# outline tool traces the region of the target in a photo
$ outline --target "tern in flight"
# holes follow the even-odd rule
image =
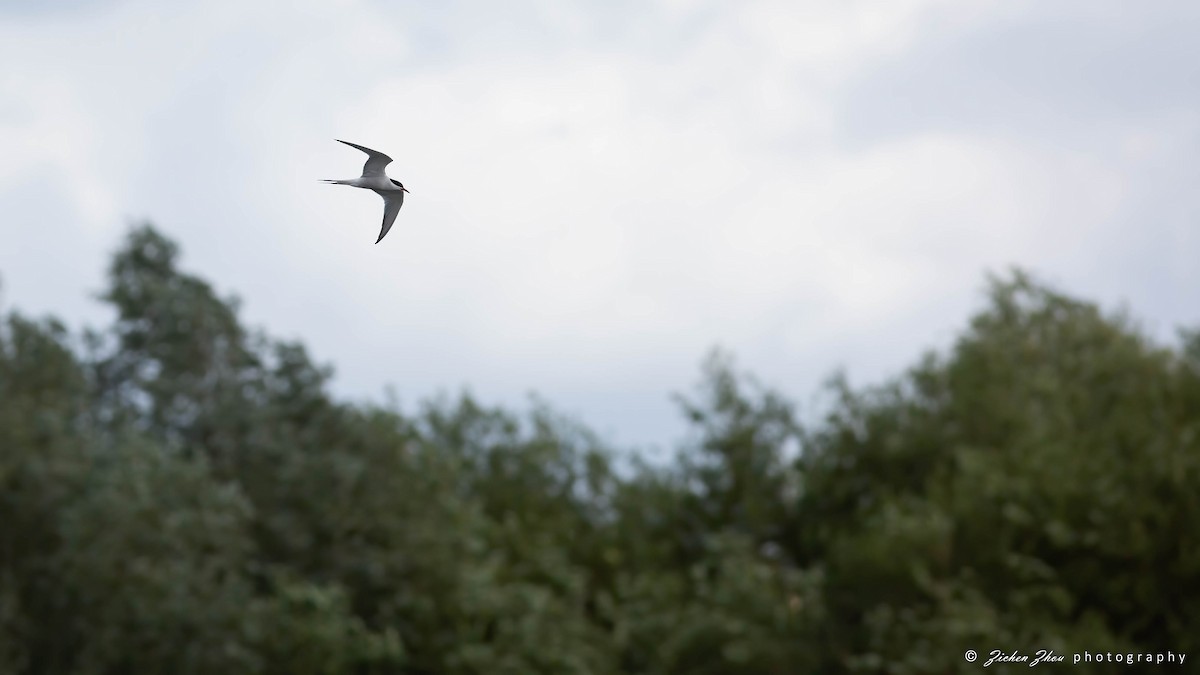
[[[363,146],[345,141],[337,141],[366,153],[369,157],[364,165],[361,177],[344,180],[323,179],[326,183],[351,186],[373,190],[383,198],[385,206],[380,235],[376,242],[377,245],[391,228],[404,201],[404,194],[409,191],[400,182],[389,178],[385,172],[385,167],[394,160],[382,153]]]

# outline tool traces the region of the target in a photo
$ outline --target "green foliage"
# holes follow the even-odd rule
[[[1200,378],[1186,355],[1155,347],[1120,317],[1106,317],[1094,306],[1053,293],[1018,273],[1010,281],[993,281],[990,308],[976,317],[948,359],[929,358],[898,383],[861,395],[842,389],[842,402],[813,438],[801,463],[807,491],[800,510],[814,520],[809,537],[816,561],[829,571],[826,595],[834,612],[861,621],[828,628],[835,648],[854,656],[839,663],[869,672],[941,672],[972,669],[958,657],[968,648],[1074,651],[1189,651],[1197,648],[1195,598],[1200,596],[1200,544],[1191,536],[1200,520],[1196,488],[1200,479]]]
[[[76,339],[57,321],[0,316],[0,672],[61,674],[174,673],[513,673],[634,673],[647,675],[978,672],[961,657],[966,650],[1196,652],[1200,587],[1200,331],[1183,331],[1178,349],[1155,345],[1125,319],[1050,290],[1020,273],[992,281],[988,302],[948,353],[928,356],[896,381],[860,391],[835,378],[826,415],[803,425],[787,399],[737,371],[730,356],[717,352],[705,363],[698,389],[678,401],[693,429],[669,463],[617,462],[618,451],[540,401],[523,414],[483,406],[469,396],[434,399],[415,412],[335,401],[326,390],[330,369],[315,364],[301,344],[276,341],[242,326],[235,301],[219,298],[207,282],[179,269],[177,246],[149,226],[133,230],[113,259],[103,298],[117,311],[114,324]],[[1115,672],[1118,664],[1094,664],[1089,672]]]

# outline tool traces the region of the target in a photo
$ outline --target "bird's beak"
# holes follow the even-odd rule
[[[406,189],[407,188],[402,188],[402,190],[406,192],[411,192]]]

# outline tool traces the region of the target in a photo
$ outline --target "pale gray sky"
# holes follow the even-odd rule
[[[532,390],[624,446],[668,443],[682,428],[667,395],[692,385],[705,352],[718,344],[737,354],[740,364],[803,403],[830,371],[843,366],[857,383],[877,381],[912,363],[923,349],[946,344],[979,304],[984,272],[1019,264],[1079,295],[1132,308],[1160,337],[1200,320],[1200,7],[1198,3],[999,0],[524,2],[175,2],[79,0],[67,3],[6,2],[0,9],[0,263],[5,302],[81,324],[107,318],[89,294],[101,287],[103,266],[131,219],[148,218],[184,246],[184,265],[243,298],[247,322],[307,342],[317,359],[335,365],[339,395],[378,399],[390,383],[408,406],[431,393],[468,386],[485,401],[518,404]],[[363,158],[334,137],[374,147],[397,159],[388,170],[412,191],[388,239],[374,246],[383,202],[370,193],[316,182],[356,175]]]

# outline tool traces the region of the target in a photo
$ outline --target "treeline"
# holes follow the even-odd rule
[[[862,390],[833,380],[826,413],[802,421],[789,401],[740,373],[720,354],[706,362],[701,385],[681,403],[693,432],[670,463],[628,463],[623,454],[545,406],[519,413],[483,406],[467,396],[429,401],[416,412],[339,402],[327,392],[328,370],[314,363],[301,344],[279,341],[241,325],[235,301],[219,298],[204,280],[179,269],[176,245],[148,226],[134,230],[111,261],[104,298],[117,315],[105,329],[72,335],[59,321],[7,314],[0,324],[0,673],[32,674],[635,674],[977,673],[965,650],[1200,654],[1200,333],[1185,334],[1175,347],[1156,345],[1130,323],[1015,273],[991,283],[987,301],[946,354],[930,354],[893,382]],[[1116,662],[1089,666],[1087,673],[1125,672]]]

